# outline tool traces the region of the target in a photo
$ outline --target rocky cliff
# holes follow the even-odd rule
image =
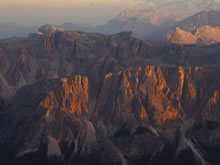
[[[219,63],[219,47],[214,45],[213,46],[200,48],[195,46],[195,47],[180,46],[171,44],[164,42],[155,42],[145,41],[137,37],[131,32],[124,32],[113,35],[104,35],[96,33],[76,32],[55,30],[57,31],[42,33],[38,36],[30,36],[29,38],[21,39],[16,39],[0,40],[0,68],[0,82],[1,86],[0,91],[0,95],[7,100],[10,100],[15,94],[18,89],[26,85],[42,80],[61,77],[76,74],[85,75],[94,81],[101,80],[107,73],[119,71],[134,66],[142,65],[146,64],[151,65],[176,66],[181,65],[194,65],[198,66],[206,64],[210,65]]]
[[[147,37],[145,38],[151,39],[162,40],[166,40],[168,35],[172,34],[178,31],[175,29],[178,27],[186,32],[190,32],[194,34],[199,28],[203,29],[204,32],[209,26],[209,32],[211,27],[213,32],[215,27],[217,29],[214,31],[217,31],[220,26],[220,19],[219,21],[220,11],[218,10],[214,10],[206,11],[206,10],[197,13],[182,20],[176,24],[166,28],[164,28],[157,30],[151,34]],[[212,33],[211,32],[211,36],[214,37]],[[201,34],[201,31],[200,32]]]
[[[0,43],[1,49],[0,53],[1,79],[0,93],[2,98],[0,113],[0,161],[10,164],[113,164],[131,165],[136,164],[186,164],[219,164],[220,157],[219,138],[220,119],[219,106],[219,50],[218,44],[204,47],[176,45],[169,43],[145,41],[128,32],[108,36],[94,33],[90,33],[52,30],[39,36],[31,36],[25,39],[2,40]]]
[[[198,28],[194,30],[194,33],[185,31],[179,28],[176,28],[176,32],[174,32],[171,36],[171,34],[167,36],[167,38],[170,42],[180,44],[194,44],[205,45],[209,45],[213,44],[218,43],[220,42],[220,28],[216,27],[212,27],[207,25]]]

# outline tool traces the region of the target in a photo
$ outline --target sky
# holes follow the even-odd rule
[[[124,2],[120,2],[120,0],[62,0],[0,0],[0,23],[7,22],[14,22],[28,26],[36,24],[42,24],[46,23],[57,24],[61,24],[65,22],[73,22],[83,24],[89,24],[96,25],[104,23],[111,18],[115,17],[121,10]]]
[[[117,15],[123,10],[127,8],[156,8],[159,4],[164,3],[184,1],[202,1],[200,0],[0,0],[0,23],[11,22],[15,22],[26,26],[39,25],[47,23],[52,24],[61,24],[67,22],[73,22],[77,24],[85,24],[98,25],[106,23],[108,20],[113,18]],[[220,0],[209,0],[212,1],[216,1],[220,2]]]
[[[67,8],[76,7],[88,7],[94,5],[103,5],[107,6],[116,5],[122,6],[127,5],[125,6],[130,6],[142,3],[143,2],[148,1],[150,0],[77,0],[79,1],[75,0],[0,0],[2,6],[3,5],[9,5],[22,6],[26,6],[51,7],[63,7]]]
[[[149,0],[0,0],[0,23],[11,22],[15,22],[26,26],[30,26],[36,24],[43,24],[47,23],[54,24],[61,24],[67,22],[73,22],[77,24],[81,24],[100,25],[105,23],[109,20],[113,18],[117,15],[123,10],[127,8],[139,8],[144,3]]]

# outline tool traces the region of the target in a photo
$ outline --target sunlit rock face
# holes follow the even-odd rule
[[[193,32],[187,32],[179,28],[176,28],[176,32],[170,36],[168,36],[168,40],[173,43],[182,44],[197,44],[201,45],[201,44],[205,45],[209,45],[213,44],[218,43],[220,42],[220,28],[216,27],[212,27],[207,25],[205,26],[199,27],[197,30],[196,28],[194,34],[191,33]]]
[[[88,79],[83,76],[75,76],[75,77],[56,79],[38,83],[32,86],[28,86],[18,91],[14,98],[13,105],[7,110],[9,113],[5,119],[8,120],[14,119],[10,126],[4,128],[4,133],[1,138],[7,138],[8,144],[13,151],[15,157],[19,159],[26,155],[31,154],[36,158],[37,156],[33,154],[38,152],[43,153],[49,158],[57,157],[64,161],[64,157],[69,148],[71,154],[82,152],[80,154],[86,154],[91,152],[96,143],[95,131],[93,125],[84,116],[88,111]],[[46,149],[42,148],[42,145],[46,145]],[[15,129],[19,132],[14,132]]]
[[[71,80],[67,78],[63,78],[60,80],[62,84],[61,89],[61,91],[52,91],[54,90],[49,91],[47,97],[39,103],[43,108],[47,109],[46,118],[48,118],[49,119],[54,110],[59,110],[64,112],[68,112],[68,111],[72,114],[77,116],[81,116],[82,114],[83,113],[88,112],[87,106],[88,102],[88,79],[84,77],[79,76],[75,77],[75,80]],[[56,98],[59,96],[61,98]]]
[[[132,124],[132,120],[147,124],[151,123],[155,126],[160,126],[166,124],[167,121],[173,121],[176,128],[183,122],[191,118],[200,110],[198,117],[205,120],[219,121],[218,109],[219,90],[218,83],[219,80],[217,70],[218,67],[190,67],[186,69],[182,67],[176,68],[148,66],[144,67],[136,67],[127,71],[107,74],[104,80],[104,83],[99,97],[100,101],[99,102],[101,107],[97,107],[97,113],[106,115],[106,122],[110,119],[109,115],[114,117],[110,118],[113,119],[115,123],[123,121],[121,119],[127,120]]]
[[[102,79],[108,72],[116,72],[130,67],[148,64],[149,65],[174,66],[183,65],[189,66],[218,64],[220,62],[218,45],[210,47],[201,48],[195,47],[187,47],[160,42],[155,42],[145,41],[137,37],[131,32],[124,32],[113,35],[105,35],[94,33],[63,31],[58,31],[35,38],[15,39],[4,40],[0,41],[0,69],[0,94],[5,100],[10,101],[18,90],[26,85],[29,85],[41,80],[47,80],[76,74],[85,75],[96,84],[97,81]]]
[[[200,41],[196,41],[196,39],[201,40],[203,44],[209,45],[219,41],[219,32],[220,22],[219,18],[220,14],[220,10],[212,10],[208,11],[202,11],[197,13],[182,20],[176,24],[169,27],[160,29],[153,32],[153,33],[146,37],[148,39],[165,40],[169,40],[171,35],[175,34],[180,36],[178,38],[181,36],[181,31],[182,33],[182,37],[181,37],[179,42],[184,42],[191,44],[200,43]],[[183,37],[184,34],[186,38]],[[178,40],[175,41],[178,42]]]
[[[133,146],[128,152],[135,157],[147,155],[148,157],[158,151],[162,145],[162,140],[146,128],[142,127],[134,128],[136,130],[133,134],[131,128],[123,128],[115,126],[111,127],[109,125],[105,125],[105,116],[101,116],[98,119],[96,113],[93,108],[89,108],[93,101],[88,100],[88,79],[83,76],[76,76],[72,78],[64,78],[40,82],[32,86],[25,87],[18,91],[14,98],[12,105],[7,110],[8,113],[3,122],[8,122],[14,118],[9,127],[3,127],[2,131],[4,132],[1,137],[4,142],[13,152],[15,158],[19,163],[25,161],[25,156],[30,156],[34,159],[41,159],[45,157],[49,162],[56,158],[62,162],[68,163],[78,161],[81,157],[86,160],[87,158],[102,164],[120,164],[123,162],[127,164],[127,161],[124,157],[124,153],[131,144]],[[154,144],[146,150],[143,150],[139,141],[140,136],[145,137]],[[127,139],[121,152],[121,148],[116,146],[121,138],[121,136]],[[128,141],[128,137],[132,135],[134,138],[131,143]],[[122,122],[126,122],[127,119],[121,119]],[[109,139],[109,133],[113,139]],[[148,144],[146,142],[145,146],[147,149]],[[39,157],[38,153],[44,156]],[[112,128],[111,132],[107,131]],[[116,144],[113,143],[115,139]],[[12,138],[6,138],[10,136]],[[47,146],[45,148],[41,146]]]
[[[220,119],[218,114],[219,100],[219,76],[215,77],[218,73],[219,67],[190,67],[186,69],[182,67],[170,67],[141,66],[128,69],[130,70],[106,74],[100,87],[100,92],[94,96],[94,89],[89,89],[93,86],[87,77],[83,76],[68,77],[52,80],[44,81],[20,89],[15,96],[10,107],[6,108],[7,114],[2,123],[8,123],[12,121],[9,126],[3,126],[1,130],[2,134],[0,141],[8,144],[9,148],[14,151],[15,158],[21,162],[25,160],[25,156],[38,157],[37,153],[41,153],[48,162],[52,161],[55,157],[62,162],[73,162],[82,158],[109,164],[119,163],[132,164],[138,162],[142,164],[147,162],[155,164],[161,161],[171,162],[175,163],[180,161],[186,150],[192,151],[191,155],[193,159],[197,159],[202,164],[209,163],[199,149],[206,149],[210,147],[217,148],[219,143],[218,141],[220,137],[218,132]],[[214,142],[204,140],[205,137],[214,139]],[[200,147],[193,145],[197,141],[202,144]],[[218,161],[218,155],[216,152],[215,160]],[[204,135],[207,130],[211,133]],[[209,127],[214,128],[209,131]],[[47,148],[42,148],[43,144]],[[209,149],[206,154],[210,154]],[[10,138],[6,138],[12,135],[14,135]],[[164,154],[168,156],[164,158]],[[108,159],[109,155],[112,159]]]
[[[187,158],[189,164],[219,164],[219,124],[220,120],[219,113],[219,62],[219,45],[214,45],[202,47],[177,45],[169,43],[145,41],[137,37],[131,32],[125,32],[113,35],[104,35],[93,33],[62,31],[56,31],[38,38],[30,38],[0,41],[0,93],[1,97],[0,106],[0,143],[1,161],[5,161],[9,164],[64,164],[120,164],[124,165],[161,164],[165,162],[169,164],[180,164]]]

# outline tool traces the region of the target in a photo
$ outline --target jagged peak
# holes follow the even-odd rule
[[[37,30],[39,31],[35,33],[31,33],[30,32],[29,37],[34,38],[38,38],[43,36],[46,35],[56,32],[64,32],[64,29],[58,29],[54,26],[49,24],[46,24],[42,26]]]
[[[214,27],[208,25],[202,26],[196,29],[195,28],[195,33],[185,31],[178,27],[176,27],[176,32],[173,33],[173,35],[167,37],[168,39],[169,40],[174,43],[187,44],[202,44],[200,43],[201,41],[203,45],[204,44],[209,45],[215,43],[220,42],[220,28],[218,27]]]
[[[44,25],[39,28],[39,32],[41,32],[45,34],[52,33],[50,32],[54,32],[58,29],[54,26],[49,24],[46,24]]]
[[[176,32],[172,33],[174,34],[170,36],[169,39],[171,42],[176,43],[192,44],[196,43],[197,39],[191,32],[187,32],[178,27],[176,27]]]

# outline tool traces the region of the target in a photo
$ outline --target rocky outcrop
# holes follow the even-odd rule
[[[168,36],[168,40],[173,43],[182,44],[197,44],[202,45],[200,44],[209,45],[214,44],[220,42],[220,28],[216,27],[212,27],[207,25],[205,26],[199,27],[197,30],[196,28],[194,34],[191,32],[187,32],[179,28],[176,28],[176,32],[170,36]]]
[[[49,35],[56,32],[62,32],[65,30],[63,29],[57,29],[55,26],[47,24],[43,26],[38,29],[38,32],[34,33],[30,33],[29,36],[29,38],[39,38],[44,36],[45,35]]]
[[[195,36],[204,39],[204,37],[199,36],[199,34],[205,35],[205,38],[208,38],[210,39],[209,34],[214,41],[215,41],[216,37],[215,36],[217,31],[219,31],[220,23],[219,17],[220,15],[220,11],[218,10],[211,10],[209,11],[202,11],[195,14],[189,17],[188,17],[181,21],[176,24],[169,27],[160,29],[153,32],[153,33],[146,37],[146,39],[166,40],[167,40],[167,36],[171,35],[176,32],[177,34],[179,30],[180,29],[176,29],[177,27],[181,29],[187,33],[186,35],[188,38],[190,34],[191,37],[190,31],[193,35],[195,34],[197,29],[198,36]],[[206,41],[205,44],[207,44]],[[211,44],[210,41],[209,44]],[[208,33],[209,35],[206,34]],[[182,39],[181,42],[183,39],[182,37]],[[208,27],[208,31],[207,29]]]
[[[39,28],[39,32],[41,32],[45,34],[50,34],[48,33],[55,32],[57,30],[56,27],[48,24],[45,25]]]
[[[179,28],[176,28],[176,32],[174,34],[170,35],[169,33],[167,37],[170,42],[180,44],[196,44],[197,42],[197,37],[195,36],[190,32],[186,32],[183,30]]]

